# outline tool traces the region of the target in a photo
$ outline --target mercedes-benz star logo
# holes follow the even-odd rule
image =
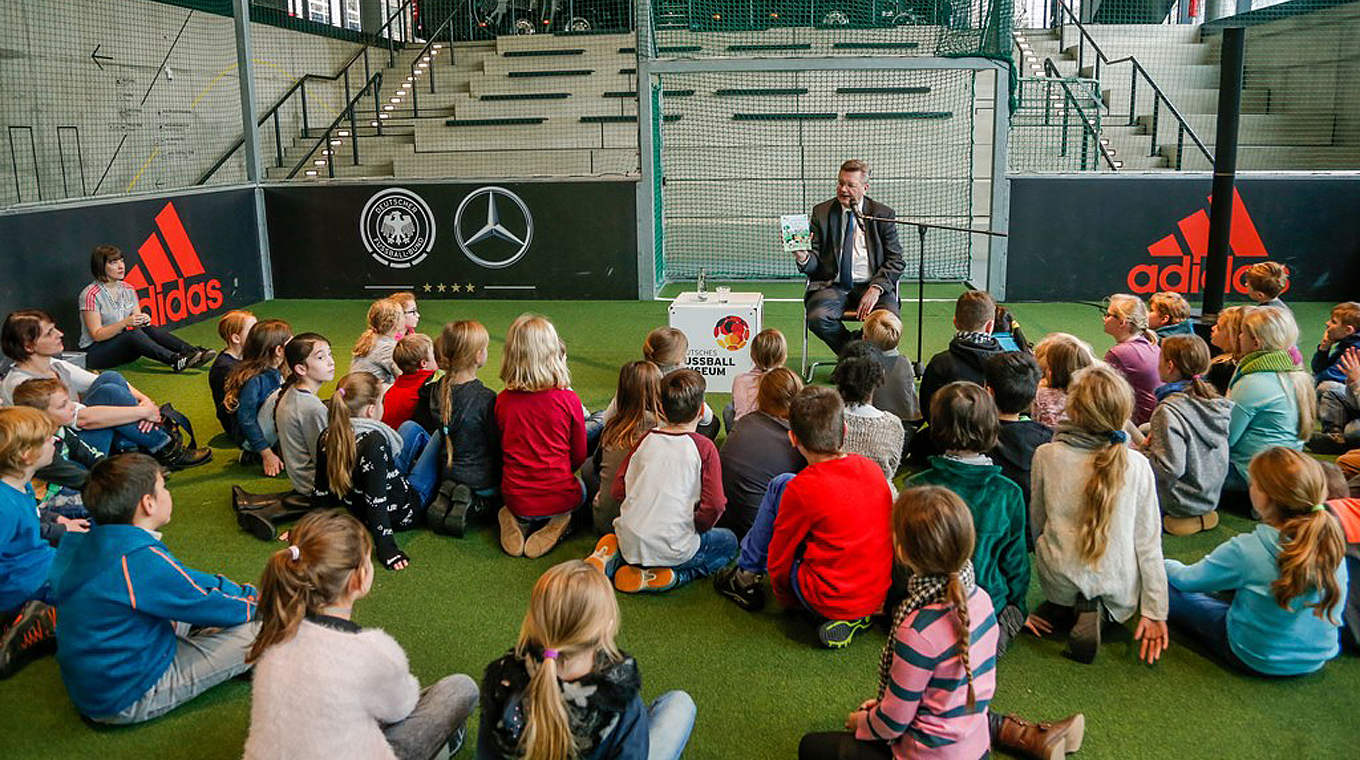
[[[472,261],[486,268],[497,269],[509,267],[521,259],[528,251],[532,241],[534,228],[533,219],[527,204],[516,194],[502,187],[490,186],[477,189],[465,197],[456,210],[454,220],[454,237],[460,249]],[[485,225],[466,238],[463,231],[463,216],[469,210],[474,200],[486,196],[487,207]],[[518,235],[503,223],[498,205],[498,197],[518,209],[523,219],[523,233]],[[499,240],[508,245],[485,246],[485,242],[492,239]],[[479,255],[473,251],[474,246],[485,250],[488,255]],[[501,256],[500,251],[512,250],[509,256]],[[514,224],[513,228],[518,229],[522,225]]]

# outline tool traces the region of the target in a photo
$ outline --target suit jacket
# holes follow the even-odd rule
[[[810,216],[812,255],[799,269],[809,277],[808,292],[815,291],[833,285],[839,281],[839,262],[845,223],[843,216],[845,210],[835,198],[815,205]],[[869,283],[879,287],[884,295],[896,296],[898,280],[905,267],[896,224],[888,222],[869,222],[865,221],[865,237],[871,275]],[[861,215],[883,218],[895,218],[894,210],[865,196]]]

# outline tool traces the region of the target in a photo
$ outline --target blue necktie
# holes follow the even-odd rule
[[[839,272],[840,283],[847,291],[853,289],[853,272],[855,231],[853,217],[849,209],[842,208],[842,216],[845,222],[843,230]]]

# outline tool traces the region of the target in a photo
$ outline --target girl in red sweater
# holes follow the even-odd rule
[[[500,376],[506,386],[495,402],[495,419],[501,432],[502,454],[502,493],[505,506],[499,512],[502,548],[510,555],[537,558],[552,550],[567,532],[572,512],[586,502],[586,485],[574,474],[587,458],[584,408],[578,396],[571,390],[565,348],[550,320],[539,315],[525,314],[516,319],[507,332]]]

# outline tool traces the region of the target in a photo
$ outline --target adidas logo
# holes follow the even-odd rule
[[[151,316],[151,322],[159,327],[219,308],[224,304],[221,281],[215,278],[203,279],[207,273],[171,201],[155,217],[156,229],[137,250],[141,262],[131,266],[124,281],[139,294],[139,306]]]
[[[1204,286],[1203,258],[1207,254],[1209,231],[1209,217],[1206,208],[1202,208],[1177,222],[1177,232],[1166,236],[1148,246],[1147,253],[1163,261],[1133,266],[1126,275],[1129,292],[1144,295],[1165,291],[1187,294],[1201,293]],[[1254,262],[1238,263],[1242,259],[1268,258],[1268,252],[1239,194],[1234,189],[1228,263],[1229,276],[1224,292],[1248,293],[1244,275]]]

